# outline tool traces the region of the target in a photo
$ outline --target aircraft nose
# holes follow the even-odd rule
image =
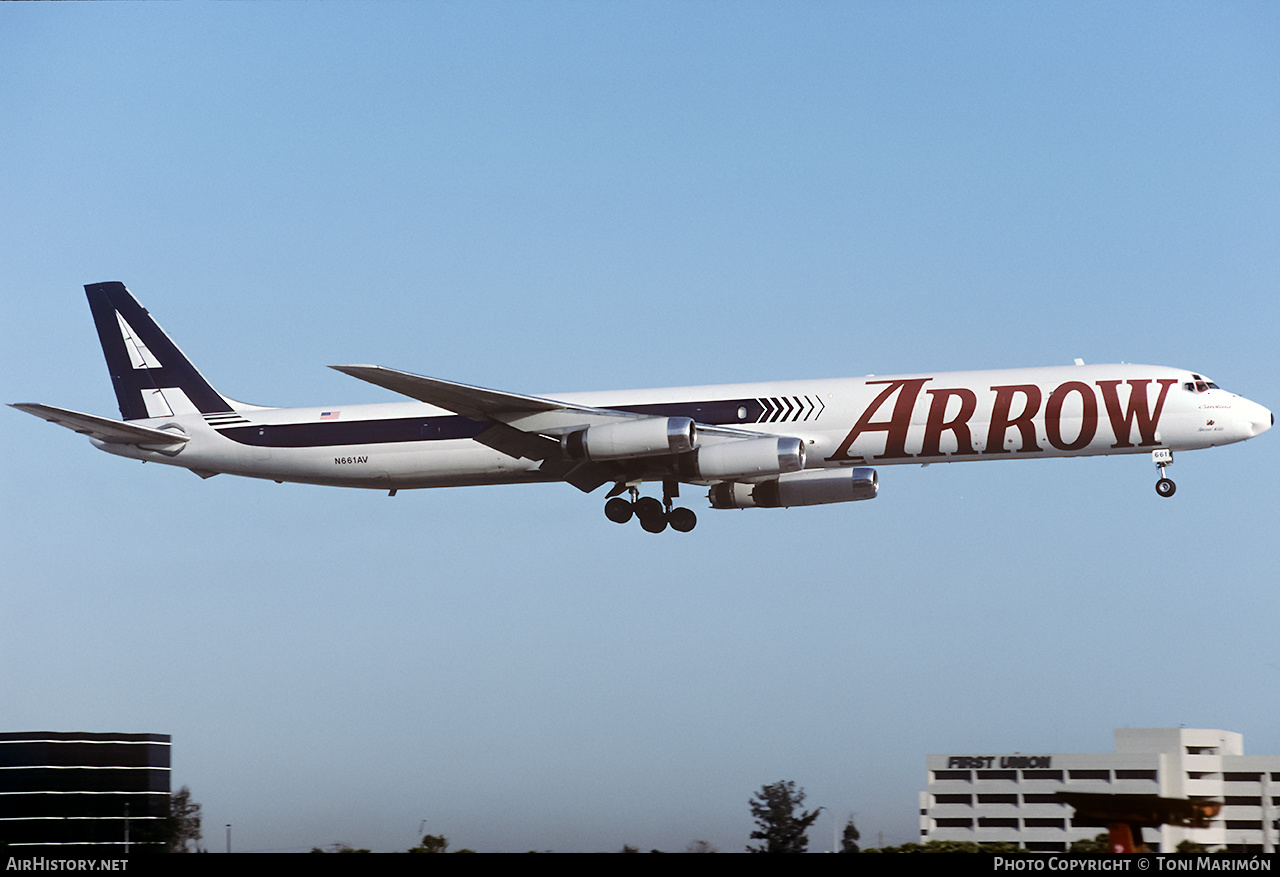
[[[1274,424],[1274,413],[1260,404],[1250,401],[1245,413],[1253,437],[1270,429]]]

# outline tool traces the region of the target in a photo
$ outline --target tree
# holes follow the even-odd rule
[[[716,847],[707,841],[698,839],[691,841],[686,847],[684,853],[697,854],[717,853],[718,851]]]
[[[199,843],[202,838],[201,822],[202,817],[200,804],[191,800],[191,794],[188,786],[184,785],[170,797],[170,812],[165,822],[165,847],[167,852],[176,853],[200,852]]]
[[[412,848],[407,852],[414,853],[430,853],[437,854],[446,852],[449,844],[448,839],[442,835],[436,836],[428,835],[424,835],[421,842],[418,846]]]
[[[759,829],[750,834],[751,839],[765,841],[764,845],[757,847],[747,846],[747,851],[755,853],[802,853],[807,851],[807,831],[816,819],[821,809],[803,813],[798,818],[794,811],[804,803],[805,795],[803,789],[798,789],[793,781],[780,781],[774,784],[764,786],[750,801],[751,810]]]
[[[1109,833],[1104,832],[1097,835],[1092,839],[1079,839],[1070,843],[1069,852],[1073,853],[1094,854],[1106,854],[1111,852],[1110,847]]]
[[[859,846],[857,842],[860,838],[860,833],[856,827],[851,816],[847,822],[842,834],[840,853],[859,853]]]

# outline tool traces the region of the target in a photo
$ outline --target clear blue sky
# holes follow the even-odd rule
[[[1190,367],[1273,409],[1280,407],[1280,9],[1269,3],[4,4],[0,9],[1,398],[117,415],[81,285],[123,280],[223,393],[263,405],[353,404],[394,398],[323,367],[362,361],[525,393],[1124,360]],[[1247,753],[1277,753],[1277,498],[1270,454],[1278,437],[1178,457],[1176,498],[1160,500],[1146,457],[883,468],[876,502],[781,511],[703,512],[695,534],[654,536],[604,520],[601,499],[558,485],[378,494],[214,477],[108,457],[74,434],[4,408],[0,525],[0,727],[171,733],[175,779],[203,803],[211,848],[233,822],[238,850],[302,850],[338,842],[385,851],[410,847],[420,825],[477,851],[679,849],[695,838],[740,851],[751,829],[747,798],[764,783],[790,778],[841,819],[852,811],[867,840],[912,841],[927,753],[1107,751],[1114,726],[1220,727],[1244,733]],[[828,845],[832,823],[824,813],[811,838]]]

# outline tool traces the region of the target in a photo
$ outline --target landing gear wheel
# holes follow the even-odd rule
[[[634,503],[635,516],[639,519],[642,528],[651,533],[659,533],[666,529],[668,521],[666,513],[661,502],[654,497],[642,497]]]
[[[620,497],[614,497],[607,502],[604,509],[606,517],[611,521],[620,524],[625,524],[631,519],[634,513],[634,509],[632,503],[627,500]]]
[[[1159,495],[1166,498],[1173,496],[1176,490],[1176,486],[1174,482],[1167,478],[1160,478],[1156,485],[1156,490]]]
[[[648,532],[655,533],[661,533],[667,528],[667,521],[665,515],[656,519],[641,519],[641,527]]]
[[[672,509],[667,516],[668,522],[673,529],[679,532],[689,532],[696,526],[697,520],[696,515],[692,510],[681,507]]]

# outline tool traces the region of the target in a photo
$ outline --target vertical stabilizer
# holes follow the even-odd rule
[[[126,421],[196,413],[228,412],[234,410],[232,403],[213,388],[120,281],[85,285],[85,289],[116,394],[121,414]]]

